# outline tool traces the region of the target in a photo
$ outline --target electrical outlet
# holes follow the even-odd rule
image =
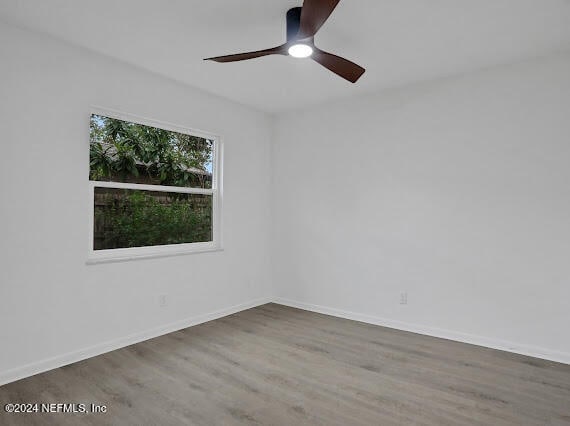
[[[407,305],[408,303],[408,296],[407,292],[402,292],[400,295],[400,304],[403,305]]]
[[[160,295],[158,300],[160,308],[161,307],[166,307],[168,303],[168,300],[167,295]]]

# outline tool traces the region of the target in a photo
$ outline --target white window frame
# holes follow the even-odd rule
[[[222,166],[223,146],[220,137],[209,133],[169,123],[117,111],[93,106],[90,110],[90,118],[93,114],[126,121],[199,137],[213,141],[212,170],[212,189],[126,183],[88,180],[89,198],[89,227],[88,264],[125,261],[130,260],[216,251],[222,250],[222,223],[221,219],[222,199]],[[140,247],[94,250],[94,198],[95,188],[114,188],[192,194],[206,194],[212,196],[212,241]]]

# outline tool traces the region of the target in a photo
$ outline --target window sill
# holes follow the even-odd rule
[[[140,260],[189,255],[204,253],[221,252],[225,249],[218,247],[209,247],[211,248],[189,249],[191,250],[182,248],[179,250],[160,251],[144,253],[135,253],[129,254],[125,253],[117,254],[110,254],[100,255],[94,254],[89,256],[86,262],[86,265],[93,265],[107,263],[119,263]]]

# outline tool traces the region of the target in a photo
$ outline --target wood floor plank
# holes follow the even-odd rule
[[[570,425],[570,366],[509,353],[332,317],[274,304],[269,304],[186,329],[0,387],[0,404],[15,403],[93,403],[107,405],[106,414],[10,414],[0,410],[1,425],[276,425],[494,425]]]

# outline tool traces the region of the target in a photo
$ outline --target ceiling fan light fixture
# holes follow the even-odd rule
[[[313,53],[313,50],[311,46],[304,44],[295,44],[291,46],[290,46],[288,50],[289,55],[296,58],[306,58],[310,57]]]
[[[318,49],[314,44],[314,37],[322,26],[329,18],[333,11],[341,0],[303,0],[302,6],[289,9],[286,15],[286,42],[278,46],[260,50],[207,58],[205,60],[213,61],[222,63],[243,61],[273,55],[286,55],[297,58],[309,58],[349,82],[356,83],[365,71],[363,67],[337,55]]]

